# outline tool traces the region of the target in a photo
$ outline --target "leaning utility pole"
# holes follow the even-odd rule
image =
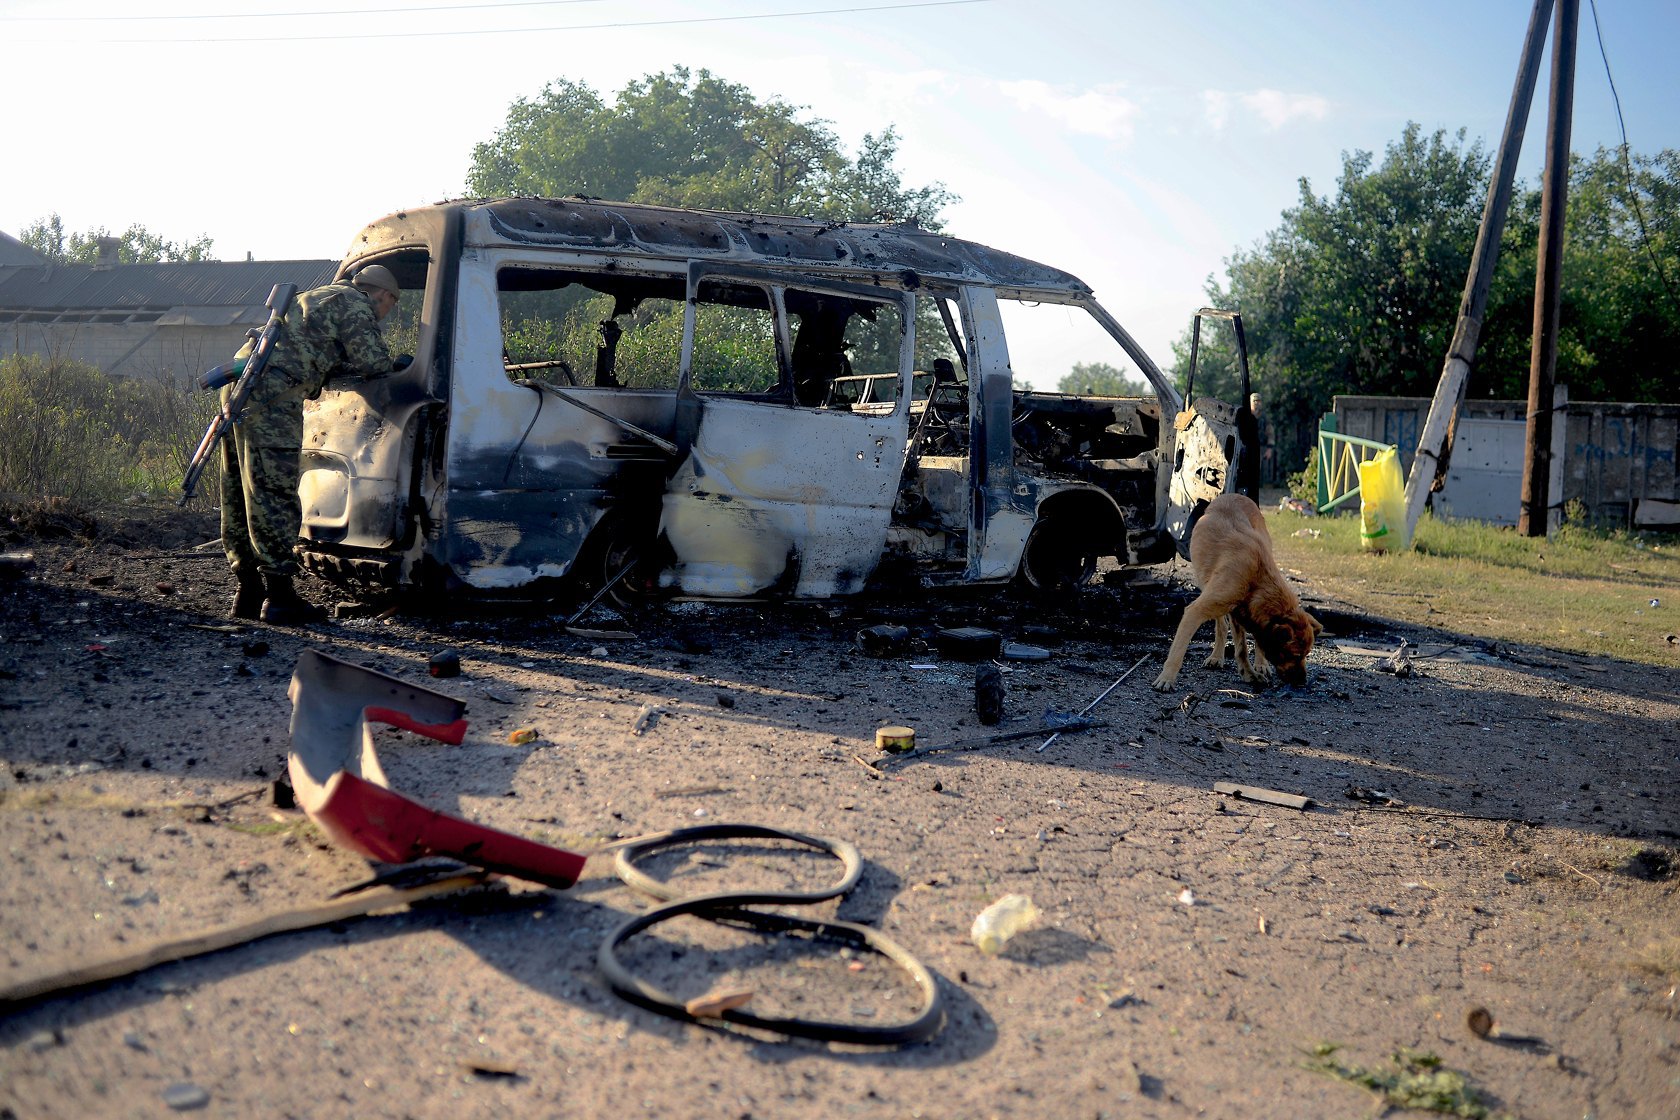
[[[1537,259],[1525,451],[1518,533],[1530,537],[1548,535],[1552,527],[1551,506],[1560,496],[1549,492],[1554,411],[1553,392],[1556,357],[1569,159],[1579,0],[1559,0],[1553,54],[1546,153]]]
[[[1475,353],[1513,185],[1517,163],[1541,63],[1552,0],[1536,0],[1525,39],[1516,82],[1464,290],[1457,324],[1405,487],[1406,541],[1412,540],[1425,501],[1445,460],[1443,453],[1462,398]]]

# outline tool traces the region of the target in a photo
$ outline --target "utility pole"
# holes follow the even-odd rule
[[[1518,532],[1530,538],[1549,534],[1551,526],[1550,508],[1559,495],[1551,495],[1549,485],[1554,414],[1553,387],[1555,374],[1570,143],[1579,0],[1558,0],[1553,51],[1547,142],[1537,260],[1525,453]]]
[[[1412,540],[1425,501],[1443,464],[1452,425],[1463,397],[1478,341],[1523,139],[1540,68],[1553,0],[1535,0],[1525,39],[1512,98],[1460,306],[1458,321],[1405,486],[1406,542]]]

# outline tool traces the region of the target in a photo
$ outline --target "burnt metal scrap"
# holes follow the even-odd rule
[[[376,861],[406,863],[433,856],[447,856],[483,868],[559,888],[571,887],[581,874],[586,857],[437,811],[390,789],[374,748],[373,725],[386,724],[453,745],[461,744],[467,728],[464,702],[312,649],[301,653],[289,689],[293,710],[288,771],[298,804],[333,841]]]

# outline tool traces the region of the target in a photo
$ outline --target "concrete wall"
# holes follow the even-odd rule
[[[1680,405],[1591,402],[1569,402],[1564,414],[1562,501],[1581,501],[1594,525],[1627,527],[1670,524],[1680,519],[1674,508],[1680,501],[1675,462],[1680,452]],[[1396,445],[1407,473],[1430,405],[1429,398],[1337,396],[1332,406],[1340,433]],[[1526,422],[1527,401],[1466,400],[1460,416]]]
[[[152,378],[168,381],[182,381],[231,358],[245,340],[246,325],[166,325],[167,321],[147,323],[9,323],[0,328],[0,355],[16,352],[40,355],[49,359],[82,361],[118,376]]]

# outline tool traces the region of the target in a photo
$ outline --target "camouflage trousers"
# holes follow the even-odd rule
[[[221,444],[222,474],[220,495],[222,538],[230,569],[242,582],[263,573],[293,575],[298,567],[294,550],[301,530],[301,509],[298,491],[300,472],[298,446],[280,447],[259,445],[266,433],[249,431],[245,424],[238,424]]]

